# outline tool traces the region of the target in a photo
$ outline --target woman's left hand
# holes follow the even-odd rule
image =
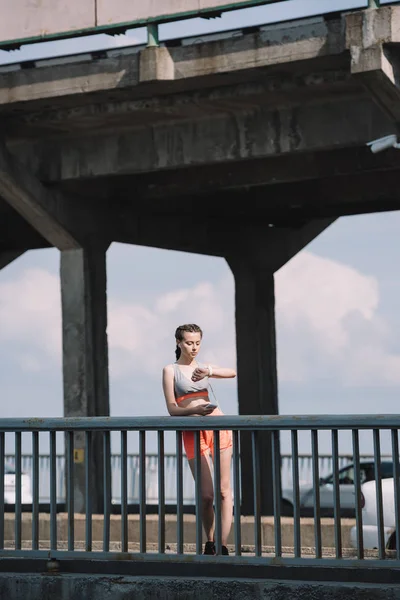
[[[202,368],[198,367],[194,369],[192,376],[192,380],[194,381],[198,381],[209,375],[209,371],[208,368]]]

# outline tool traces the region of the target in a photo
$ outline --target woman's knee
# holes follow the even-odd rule
[[[226,483],[228,484],[221,484],[221,499],[224,500],[228,498],[232,498],[232,489],[230,483]]]
[[[214,501],[214,495],[212,491],[207,491],[202,493],[202,497],[203,505],[208,506],[212,506]]]

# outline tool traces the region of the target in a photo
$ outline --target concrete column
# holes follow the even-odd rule
[[[236,327],[239,415],[278,415],[278,398],[276,352],[274,275],[272,271],[257,268],[244,257],[227,258],[235,279]],[[260,475],[262,504],[261,509],[263,515],[273,515],[272,474],[272,455],[270,434],[259,435],[261,458],[260,464],[261,470]],[[253,473],[252,445],[250,434],[241,435],[242,499],[242,514],[249,515],[254,514]]]
[[[322,232],[332,223],[333,219],[320,219],[289,227],[269,227],[241,225],[237,232],[221,230],[216,237],[221,240],[226,250],[224,255],[235,277],[236,317],[236,333],[238,372],[239,414],[270,415],[279,415],[278,398],[275,317],[274,273]],[[261,471],[262,513],[267,516],[273,514],[272,467],[271,435],[262,435],[260,440],[261,450]],[[251,443],[249,436],[243,436],[241,455],[242,465],[242,514],[253,514],[254,508]]]
[[[64,415],[68,417],[89,416],[106,416],[110,415],[109,396],[107,323],[106,271],[106,247],[96,247],[92,246],[83,249],[62,251],[60,265],[62,305],[64,409]],[[91,482],[90,486],[93,513],[102,513],[104,508],[103,487],[103,449],[102,434],[98,433],[92,436],[92,447]],[[74,441],[75,473],[75,485],[74,496],[76,512],[85,512],[85,434],[77,434]]]

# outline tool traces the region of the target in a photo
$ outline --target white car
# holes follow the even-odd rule
[[[6,464],[4,474],[4,504],[15,504],[16,494],[16,476],[14,468]],[[22,473],[21,478],[21,504],[32,504],[31,477],[26,473]]]
[[[355,517],[355,496],[354,473],[354,465],[351,463],[340,469],[338,475],[339,483],[340,505],[341,517]],[[319,484],[320,510],[321,516],[332,517],[334,508],[334,496],[333,473],[328,476],[320,479]],[[300,512],[302,516],[313,515],[314,499],[314,487],[312,483],[304,483],[300,485]],[[282,490],[282,514],[286,516],[293,516],[293,488],[289,487]],[[374,478],[374,461],[360,461],[360,479],[361,483],[370,480]],[[381,473],[382,481],[393,476],[393,463],[389,461],[381,461]]]
[[[361,486],[362,518],[362,527],[364,548],[369,549],[375,549],[379,547],[377,506],[376,499],[376,481],[368,481]],[[382,494],[383,516],[383,531],[385,546],[389,549],[395,549],[396,540],[395,535],[395,515],[394,492],[394,479],[393,478],[382,479]],[[356,529],[356,525],[351,529],[350,536],[351,545],[356,548],[357,544]]]

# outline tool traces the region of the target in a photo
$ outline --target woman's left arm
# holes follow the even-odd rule
[[[236,371],[232,369],[209,364],[202,367],[198,367],[193,371],[192,378],[193,381],[198,381],[206,377],[221,378],[232,378],[236,377]]]
[[[236,376],[236,371],[230,368],[226,368],[215,365],[207,365],[209,372],[208,376],[210,377],[217,378],[235,378]]]

